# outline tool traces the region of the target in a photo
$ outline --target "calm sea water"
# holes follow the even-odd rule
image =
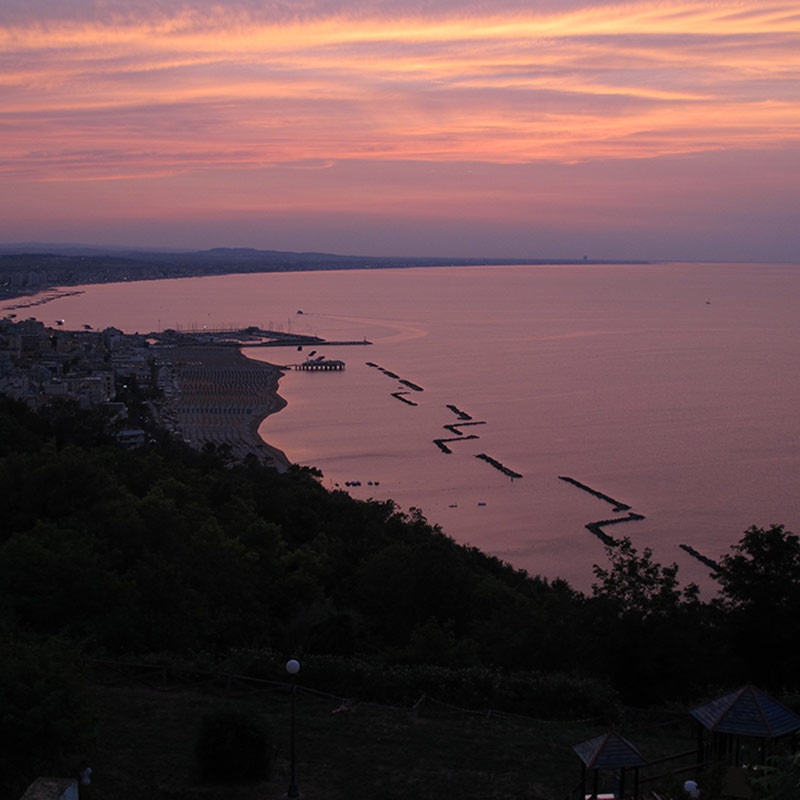
[[[358,497],[393,498],[403,508],[417,507],[455,539],[477,546],[535,574],[564,577],[583,590],[592,583],[592,564],[605,562],[602,543],[584,527],[590,521],[615,517],[611,505],[557,478],[567,475],[627,504],[647,519],[607,528],[612,536],[627,535],[665,563],[679,562],[682,579],[707,582],[708,570],[678,547],[682,542],[713,558],[727,551],[749,525],[781,522],[800,530],[798,391],[800,387],[800,265],[706,264],[660,264],[637,266],[552,266],[451,268],[246,275],[83,287],[86,292],[25,311],[50,324],[63,317],[67,327],[115,325],[127,331],[252,324],[339,339],[370,339],[371,346],[317,348],[319,354],[347,362],[342,373],[287,372],[279,387],[289,406],[261,424],[260,434],[296,462],[321,468],[326,486],[362,481],[349,492]],[[460,422],[450,404],[484,424],[461,428],[463,439],[444,454],[433,441],[457,435],[442,426]],[[292,349],[247,351],[249,356],[287,365],[306,356]],[[475,455],[485,453],[525,477],[514,481]],[[419,393],[366,363],[371,362],[424,389]]]

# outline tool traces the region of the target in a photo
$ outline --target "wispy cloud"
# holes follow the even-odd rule
[[[528,10],[516,4],[495,4],[490,15],[468,5],[433,14],[427,5],[319,3],[224,7],[199,4],[169,15],[144,13],[143,7],[117,2],[105,16],[31,19],[12,5],[9,22],[0,28],[0,170],[40,180],[144,176],[201,168],[227,168],[349,159],[462,161],[508,163],[655,157],[708,150],[782,147],[800,140],[800,20],[795,3],[778,0],[767,7],[752,2],[636,2]]]

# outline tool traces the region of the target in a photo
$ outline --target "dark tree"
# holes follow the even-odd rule
[[[722,588],[721,604],[725,611],[733,648],[743,668],[742,678],[775,690],[796,685],[800,659],[797,654],[797,641],[800,628],[800,537],[784,529],[783,525],[773,525],[767,529],[751,526],[730,554],[721,557],[719,571],[715,576]]]
[[[596,565],[593,570],[598,582],[592,585],[594,596],[606,600],[615,608],[620,616],[634,614],[642,619],[653,616],[662,616],[672,613],[685,602],[696,602],[699,588],[693,583],[681,589],[677,576],[679,567],[675,564],[665,567],[653,560],[651,548],[647,548],[640,554],[633,546],[629,537],[623,537],[616,546],[605,547],[610,566],[606,570]]]
[[[718,677],[714,670],[718,648],[708,607],[699,601],[697,585],[680,586],[677,564],[665,567],[654,561],[649,547],[640,554],[626,536],[617,546],[607,548],[609,568],[593,567],[598,582],[593,585],[594,605],[593,628],[597,637],[595,648],[599,667],[606,670],[613,684],[620,689],[625,700],[634,704],[661,702],[666,698],[689,697],[703,690],[707,684]]]

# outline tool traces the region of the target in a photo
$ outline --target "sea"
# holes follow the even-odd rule
[[[590,523],[626,518],[599,531],[615,538],[627,535],[640,551],[649,548],[658,562],[679,565],[679,578],[714,592],[709,566],[697,556],[719,559],[751,525],[781,524],[800,531],[800,264],[701,263],[650,263],[416,268],[253,274],[95,285],[17,313],[69,328],[116,326],[125,332],[258,326],[356,344],[244,349],[247,356],[288,367],[318,356],[345,361],[344,371],[285,371],[278,390],[289,404],[262,422],[258,433],[296,463],[320,468],[324,485],[362,499],[393,500],[405,514],[417,510],[457,541],[474,546],[536,576],[565,579],[582,592],[591,590],[595,565],[607,565],[605,544]]]

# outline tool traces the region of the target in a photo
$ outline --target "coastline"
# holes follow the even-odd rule
[[[183,345],[160,350],[159,359],[171,372],[163,401],[157,409],[161,424],[197,449],[207,442],[220,446],[229,446],[233,455],[239,459],[251,454],[280,471],[285,471],[291,463],[282,451],[264,442],[257,432],[262,420],[285,407],[286,401],[277,394],[278,382],[284,371],[277,366],[248,358],[236,347],[197,345]]]

